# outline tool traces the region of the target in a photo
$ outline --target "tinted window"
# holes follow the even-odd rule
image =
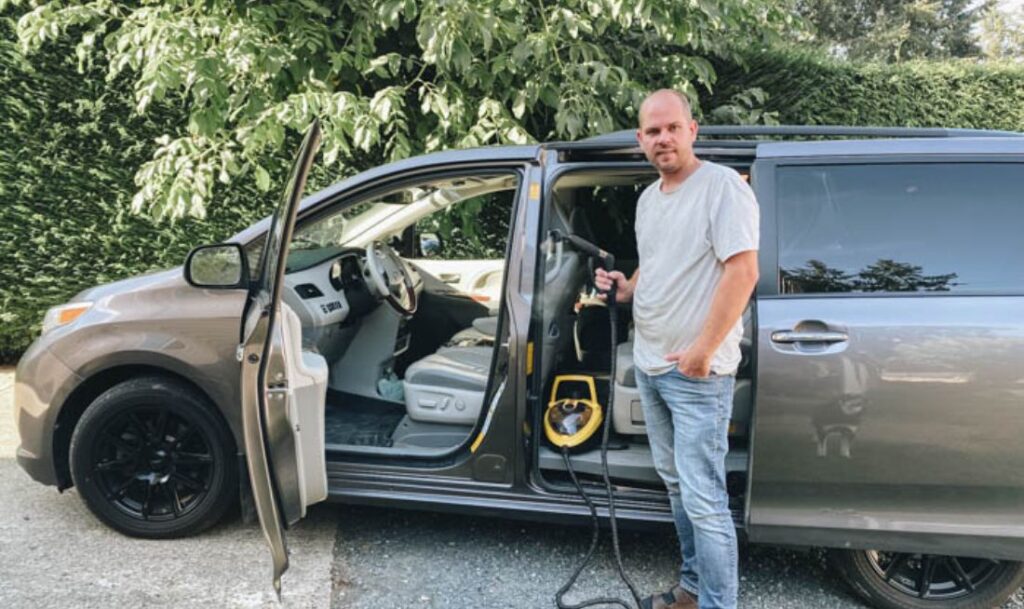
[[[574,218],[576,224],[573,228],[575,232],[587,234],[586,238],[616,256],[617,260],[632,261],[638,260],[638,252],[635,229],[636,204],[647,183],[631,185],[607,185],[581,189],[578,195],[580,217]]]
[[[777,174],[777,198],[779,213],[780,290],[785,293],[942,291],[960,293],[1024,289],[1024,239],[1020,235],[1024,220],[1024,164],[986,164],[952,163],[948,164],[909,164],[781,167]]]

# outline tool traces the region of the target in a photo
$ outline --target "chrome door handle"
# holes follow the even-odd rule
[[[824,331],[818,332],[776,331],[771,334],[771,341],[778,343],[783,343],[787,344],[801,342],[812,342],[827,343],[844,342],[848,340],[848,335],[844,332],[834,332]]]

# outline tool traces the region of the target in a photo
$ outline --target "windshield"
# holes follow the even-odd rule
[[[296,229],[289,247],[288,272],[304,269],[334,257],[345,248],[363,248],[375,240],[385,240],[430,214],[446,209],[461,201],[498,191],[514,189],[517,181],[515,176],[505,173],[498,175],[478,175],[439,179],[387,191],[305,223]],[[246,249],[252,251],[254,243]]]

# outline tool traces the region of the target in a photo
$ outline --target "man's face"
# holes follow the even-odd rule
[[[640,113],[640,127],[637,132],[638,141],[648,160],[662,173],[676,173],[693,157],[693,144],[697,134],[697,122],[691,119],[680,101],[672,95],[662,94],[650,97],[643,106]]]

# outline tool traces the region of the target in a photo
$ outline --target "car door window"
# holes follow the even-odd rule
[[[440,260],[492,260],[503,259],[508,236],[509,224],[515,194],[515,190],[503,190],[471,198],[421,219],[416,224],[416,235],[437,235],[440,239],[439,247],[427,257]]]
[[[512,188],[482,194],[465,200],[420,219],[415,226],[416,265],[422,270],[434,276],[454,290],[478,300],[494,311],[499,299],[504,276],[504,260],[515,193]]]
[[[915,292],[982,293],[1024,290],[1024,242],[1018,234],[1024,215],[1017,187],[1024,179],[1024,163],[903,163],[897,164],[805,166],[786,166],[778,168],[776,197],[779,204],[779,287],[782,294],[813,294],[847,292]]]

